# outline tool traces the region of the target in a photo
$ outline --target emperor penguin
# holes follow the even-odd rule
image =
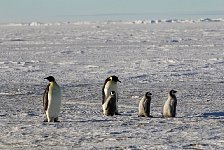
[[[176,115],[177,97],[176,99],[175,93],[178,91],[172,90],[168,93],[168,98],[163,107],[163,114],[162,112],[163,117],[167,118],[170,117],[175,117]]]
[[[116,97],[116,95],[115,91],[111,91],[110,95],[108,97],[102,106],[103,112],[104,115],[109,116],[113,116],[115,114],[116,108],[116,100],[117,102]]]
[[[151,95],[153,95],[149,92],[146,92],[144,96],[139,102],[139,111],[138,116],[141,117],[152,117],[150,114],[150,109],[151,99]]]
[[[105,103],[107,99],[110,95],[113,90],[116,94],[116,106],[115,115],[119,115],[118,110],[118,91],[117,82],[121,82],[118,78],[117,76],[111,76],[107,78],[104,83],[102,90],[102,106]]]
[[[46,88],[43,96],[43,100],[44,112],[46,119],[45,118],[44,122],[59,122],[58,120],[58,116],[60,112],[61,102],[61,90],[60,86],[56,83],[55,78],[52,76],[50,76],[43,79],[47,79],[49,82],[49,83]]]

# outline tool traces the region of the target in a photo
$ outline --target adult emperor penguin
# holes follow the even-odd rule
[[[109,116],[113,116],[115,114],[116,108],[116,104],[117,98],[116,100],[116,95],[115,91],[111,91],[110,95],[108,97],[102,106],[103,112],[104,115]]]
[[[141,117],[153,117],[151,116],[150,115],[150,111],[151,97],[152,94],[150,92],[146,92],[143,98],[140,100],[139,105],[139,112],[138,116]]]
[[[102,90],[102,105],[104,104],[107,99],[110,95],[113,90],[116,94],[116,106],[115,115],[116,115],[120,114],[118,112],[118,93],[117,82],[121,82],[118,78],[117,76],[111,76],[107,78],[104,83]]]
[[[50,76],[43,79],[46,79],[50,82],[45,90],[43,98],[44,113],[46,118],[44,121],[45,122],[58,122],[58,116],[60,111],[61,101],[61,91],[60,87],[56,82],[54,77],[52,76]]]
[[[168,98],[163,107],[163,117],[167,118],[168,117],[175,117],[176,115],[176,111],[177,99],[175,95],[175,93],[178,91],[172,90],[171,90],[168,95]]]

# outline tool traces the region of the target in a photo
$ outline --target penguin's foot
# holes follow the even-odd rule
[[[116,112],[115,111],[115,115],[122,115],[120,113]]]
[[[54,122],[61,122],[58,120],[58,116],[57,118],[54,118]]]

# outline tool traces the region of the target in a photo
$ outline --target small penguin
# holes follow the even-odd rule
[[[50,76],[43,79],[46,79],[50,82],[45,90],[43,97],[44,115],[45,113],[46,120],[45,118],[44,122],[59,122],[58,120],[58,116],[60,112],[61,100],[61,91],[60,87],[56,82],[54,77],[52,76]]]
[[[140,100],[139,105],[139,112],[138,116],[141,117],[152,117],[150,114],[150,109],[151,99],[151,95],[153,95],[149,92],[146,92],[143,98]]]
[[[110,95],[110,94],[113,90],[116,94],[116,108],[115,115],[119,115],[118,110],[118,91],[117,82],[121,82],[118,78],[117,76],[111,76],[107,78],[104,83],[102,90],[102,105],[104,104],[107,99]]]
[[[162,112],[163,117],[167,118],[170,117],[175,117],[176,115],[177,97],[176,99],[175,93],[178,91],[172,90],[171,90],[168,95],[168,98],[163,107],[163,114]]]
[[[116,98],[116,94],[115,91],[111,91],[110,95],[109,96],[106,100],[102,106],[103,112],[104,115],[109,116],[113,116],[115,114],[116,108],[116,100],[117,102]]]

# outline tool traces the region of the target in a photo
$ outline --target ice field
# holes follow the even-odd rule
[[[224,20],[205,20],[196,22],[192,21],[182,21],[144,22],[140,21],[132,22],[99,22],[61,23],[43,24],[39,23],[23,24],[0,24],[0,103],[0,149],[113,149],[129,149],[133,150],[144,149],[224,149],[224,52]],[[42,100],[44,90],[48,83],[44,78],[50,75],[55,76],[57,83],[61,86],[63,94],[61,112],[59,117],[60,123],[44,123]],[[119,112],[122,114],[111,117],[101,115],[101,90],[104,80],[111,75],[117,75],[122,83],[118,83],[119,91]],[[167,98],[167,92],[172,89],[177,90],[177,118],[161,118],[162,107]],[[138,102],[147,91],[152,92],[151,114],[153,118],[138,117]]]

